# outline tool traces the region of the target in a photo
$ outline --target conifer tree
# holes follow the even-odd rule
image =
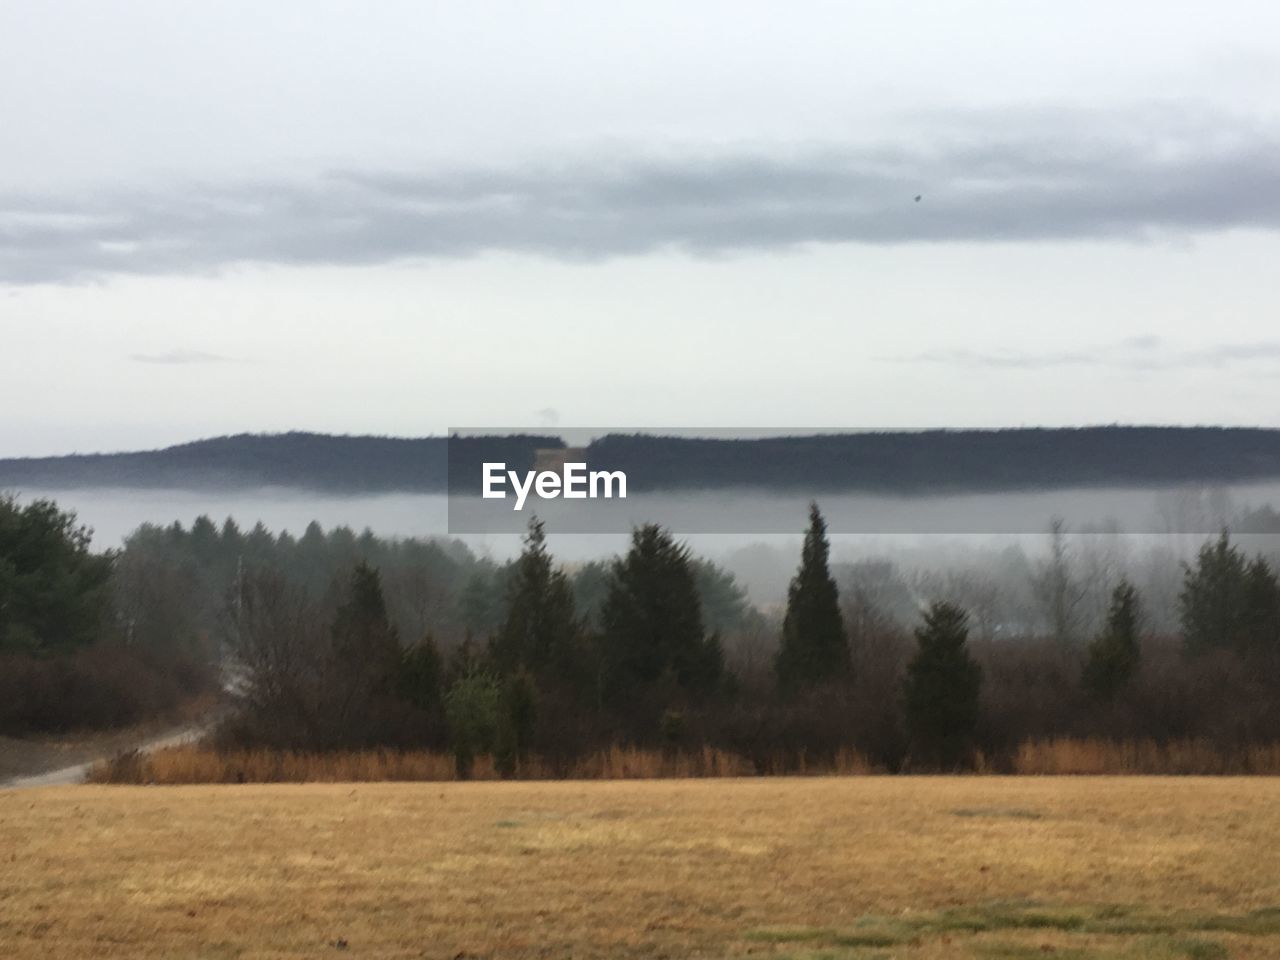
[[[1245,605],[1246,561],[1224,530],[1213,544],[1205,544],[1199,552],[1195,566],[1186,568],[1183,589],[1180,595],[1181,613],[1185,644],[1189,653],[1201,653],[1216,648],[1239,649],[1241,645],[1242,617]]]
[[[401,655],[398,632],[389,617],[378,570],[361,560],[353,570],[345,599],[338,608],[333,624],[334,652],[340,667],[369,678],[380,686],[391,680],[397,672]]]
[[[78,523],[74,513],[62,511],[50,500],[34,500],[23,507],[0,491],[0,653],[17,652],[47,654],[90,643],[100,638],[108,615],[114,554],[94,554],[90,548],[91,531]]]
[[[1139,634],[1140,606],[1137,591],[1128,581],[1122,580],[1114,590],[1105,628],[1090,644],[1083,674],[1083,683],[1087,691],[1097,699],[1108,700],[1130,684],[1137,671],[1140,660]]]
[[[1245,573],[1241,653],[1253,663],[1274,677],[1276,666],[1280,665],[1280,579],[1262,556],[1257,556],[1248,566]]]
[[[603,654],[610,683],[615,690],[638,684],[654,683],[668,671],[682,689],[693,691],[708,691],[719,679],[724,665],[718,639],[706,635],[695,577],[689,551],[657,524],[635,528],[627,555],[613,564],[607,594],[601,613]]]
[[[917,651],[908,665],[904,689],[904,706],[912,753],[945,769],[955,769],[965,758],[978,717],[981,668],[972,658],[967,646],[967,614],[955,604],[941,602],[933,604],[925,614],[923,626],[916,630]]]
[[[1280,656],[1280,581],[1265,559],[1259,556],[1250,561],[1231,542],[1225,530],[1215,541],[1201,548],[1195,565],[1186,568],[1180,602],[1185,644],[1189,653],[1200,653],[1214,649],[1231,650],[1255,663],[1268,664]]]
[[[553,560],[546,547],[544,524],[535,517],[530,521],[524,541],[524,549],[514,566],[507,590],[506,613],[494,642],[494,659],[505,674],[523,668],[539,672],[552,665],[571,670],[577,630],[572,589],[566,574],[554,567]]]
[[[816,504],[811,504],[808,528],[805,537],[800,568],[790,584],[782,640],[776,663],[778,684],[784,692],[794,692],[827,681],[842,679],[848,676],[850,668],[850,653],[839,603],[837,587],[829,571],[829,549],[825,522]]]

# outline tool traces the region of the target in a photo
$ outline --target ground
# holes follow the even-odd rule
[[[702,957],[759,956],[869,958],[1259,958],[1280,956],[1280,779],[1107,778],[849,778],[821,779],[185,787],[69,787],[0,793],[0,943],[5,957],[299,958],[304,957]]]
[[[166,720],[137,725],[106,732],[88,732],[77,735],[13,738],[0,735],[0,788],[10,782],[66,770],[80,775],[69,777],[68,783],[82,778],[89,765],[120,752],[157,742],[169,742],[191,728]]]
[[[83,772],[93,763],[130,749],[145,749],[158,744],[177,742],[189,739],[189,735],[208,728],[219,716],[216,700],[208,695],[191,699],[167,714],[141,723],[107,731],[82,731],[78,733],[20,737],[0,736],[0,788],[12,781],[65,771],[70,775],[64,782],[75,782],[83,778]]]

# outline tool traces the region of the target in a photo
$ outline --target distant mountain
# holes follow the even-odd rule
[[[1280,478],[1280,429],[1171,427],[1094,427],[1073,429],[946,430],[817,435],[737,440],[610,434],[586,447],[585,458],[592,469],[624,469],[631,490],[744,487],[798,491],[860,490],[904,493],[1021,490],[1089,486],[1165,487],[1192,484],[1227,484]],[[540,449],[565,447],[560,437],[540,435],[404,438],[291,433],[220,437],[147,452],[0,460],[0,489],[52,489],[82,487],[181,488],[284,486],[343,493],[446,491],[451,476],[471,490],[478,489],[482,461],[502,461],[517,471],[532,468]]]
[[[450,451],[454,452],[454,470],[463,471],[469,464],[477,475],[484,460],[504,460],[532,465],[536,449],[564,446],[561,438],[548,436],[391,438],[295,432],[271,435],[242,434],[197,441],[154,451],[0,460],[0,489],[110,487],[133,488],[210,488],[280,486],[348,493],[405,491],[444,491],[448,486]]]
[[[624,470],[636,488],[673,486],[707,488],[741,485],[802,491],[861,490],[892,493],[1001,491],[1110,486],[1163,487],[1190,484],[1226,484],[1280,477],[1280,429],[1111,426],[1107,427],[852,433],[729,441],[710,439],[612,435],[600,438],[588,448],[591,466]]]

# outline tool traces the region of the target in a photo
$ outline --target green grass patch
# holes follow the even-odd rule
[[[763,928],[750,931],[743,938],[753,941],[773,943],[790,943],[820,941],[830,941],[836,936],[836,932],[831,928],[783,927],[776,928]]]
[[[1043,944],[1036,943],[985,942],[974,945],[972,955],[983,960],[1044,960],[1047,956],[1055,960],[1095,960],[1099,955],[1087,948],[1067,948],[1055,947],[1050,951],[1046,951]]]
[[[1043,814],[1037,811],[1021,808],[991,807],[971,807],[952,809],[951,815],[966,818],[1014,819],[1036,820],[1043,819]]]
[[[814,949],[802,956],[860,960],[867,951],[919,944],[959,934],[958,950],[963,947],[970,956],[1003,960],[1014,960],[1051,955],[1061,960],[1226,960],[1229,955],[1224,945],[1196,934],[1220,932],[1250,936],[1280,935],[1280,908],[1269,908],[1242,915],[1160,912],[1145,908],[1121,905],[1081,906],[1048,905],[1026,901],[1013,901],[926,912],[864,916],[848,928],[778,927],[748,931],[744,939],[777,944],[810,944]],[[1089,944],[1072,945],[990,940],[989,935],[1003,932],[1032,934],[1037,931],[1054,934],[1053,940],[1089,936]]]
[[[823,949],[798,953],[791,953],[777,956],[775,960],[894,960],[893,955],[880,950],[870,950],[858,947],[853,948]]]

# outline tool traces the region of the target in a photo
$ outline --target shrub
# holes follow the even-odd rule
[[[173,658],[112,646],[98,646],[66,655],[44,658],[21,655],[0,656],[0,732],[13,735],[113,728],[140,722],[175,710],[185,701],[214,687],[214,671],[198,661]]]

